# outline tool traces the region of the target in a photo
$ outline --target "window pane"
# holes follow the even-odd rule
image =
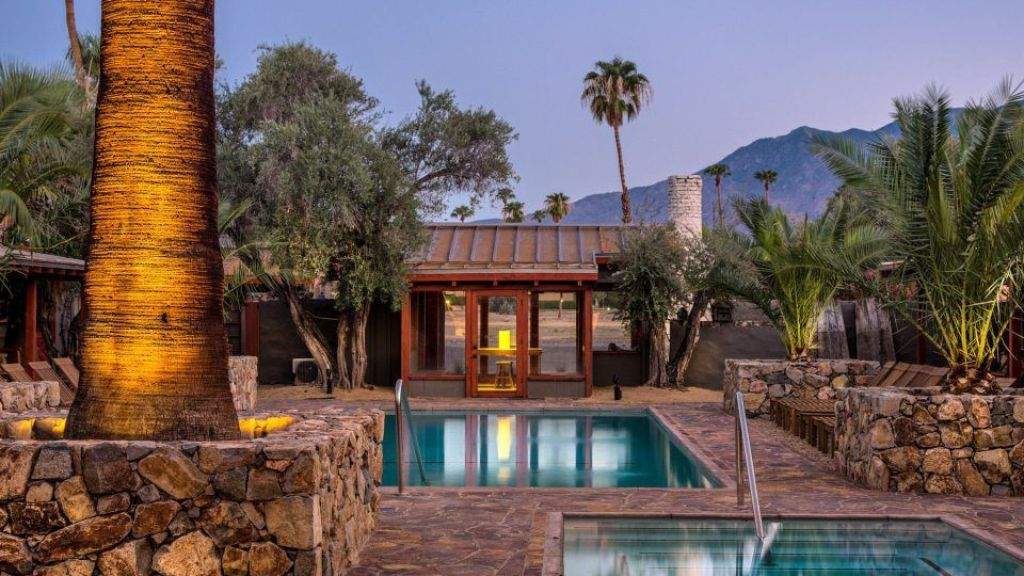
[[[583,372],[581,349],[583,327],[581,323],[582,318],[578,313],[581,300],[579,292],[531,292],[531,324],[530,343],[531,373],[554,374],[579,374]]]
[[[615,318],[616,311],[615,300],[618,295],[614,292],[595,292],[593,294],[593,348],[594,352],[624,350],[631,350],[633,340],[629,331],[621,321]]]
[[[460,291],[418,291],[411,294],[412,336],[412,344],[410,354],[412,372],[441,372],[462,375],[465,371],[465,293]]]

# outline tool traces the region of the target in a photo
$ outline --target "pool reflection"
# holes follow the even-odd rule
[[[434,486],[602,487],[715,487],[716,483],[702,466],[672,441],[659,424],[646,415],[419,413],[414,416],[414,426],[429,483]],[[394,418],[390,415],[386,419],[384,485],[397,485]],[[403,451],[410,465],[406,467],[406,485],[422,485],[412,449]]]

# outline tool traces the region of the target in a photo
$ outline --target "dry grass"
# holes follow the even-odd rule
[[[687,388],[682,390],[647,387],[623,387],[623,404],[649,404],[711,402],[719,403],[723,400],[721,391],[698,388]],[[330,398],[322,389],[308,386],[259,386],[259,401],[324,400]],[[394,401],[393,389],[389,387],[379,387],[372,390],[364,389],[350,390],[334,390],[333,399],[345,401]],[[565,399],[567,403],[581,404],[594,403],[606,403],[614,400],[612,387],[595,388],[592,397],[583,399]]]

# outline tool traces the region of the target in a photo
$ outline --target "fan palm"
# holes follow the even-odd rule
[[[950,389],[984,391],[991,388],[989,369],[1019,304],[1024,258],[1024,90],[1006,81],[986,100],[969,104],[954,122],[947,93],[931,86],[920,97],[895,100],[895,116],[902,134],[899,139],[881,138],[871,143],[866,152],[851,141],[836,138],[816,140],[815,151],[850,190],[862,191],[890,228],[894,273],[886,277],[846,275],[891,307],[919,331],[952,367],[947,385]]]
[[[763,170],[755,172],[754,177],[762,183],[764,191],[764,198],[765,202],[770,202],[769,193],[770,186],[777,181],[778,175],[776,171],[772,170]]]
[[[724,209],[722,201],[722,185],[724,177],[731,176],[729,166],[723,163],[717,163],[703,170],[705,174],[714,176],[715,181],[716,205],[716,225],[720,227],[724,226]]]
[[[452,210],[450,216],[453,218],[457,218],[461,222],[465,222],[466,219],[472,217],[476,211],[473,208],[467,205],[461,205]]]
[[[549,215],[547,211],[543,209],[539,209],[534,211],[530,213],[530,218],[537,223],[543,223],[544,219]]]
[[[852,267],[862,268],[875,263],[881,258],[886,245],[884,233],[870,225],[855,223],[846,207],[841,205],[815,219],[805,218],[794,226],[782,209],[772,207],[763,199],[739,200],[734,205],[741,222],[749,233],[749,238],[735,236],[734,244],[745,258],[752,263],[753,283],[750,274],[736,274],[727,268],[718,272],[713,281],[722,284],[739,297],[750,299],[764,311],[778,331],[791,360],[808,358],[815,348],[817,322],[821,313],[831,302],[841,283],[841,276],[831,263],[835,259],[841,259]]]
[[[620,129],[624,122],[634,119],[649,102],[651,97],[651,86],[647,77],[638,71],[635,63],[615,56],[611,61],[599,61],[595,63],[594,69],[586,74],[583,81],[584,87],[581,96],[582,102],[590,111],[595,121],[609,125],[613,130],[618,161],[621,189],[622,222],[627,224],[632,222],[632,215],[625,173],[620,134]]]
[[[502,210],[502,215],[506,223],[522,223],[525,217],[524,209],[525,209],[523,202],[515,200],[506,202]]]
[[[571,209],[569,198],[565,193],[550,193],[545,199],[545,209],[555,223],[559,223],[564,217],[568,215]]]

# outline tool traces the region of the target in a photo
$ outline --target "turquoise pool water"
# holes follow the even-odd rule
[[[620,415],[573,413],[429,413],[414,413],[413,420],[427,478],[431,486],[607,487],[680,487],[703,488],[718,487],[718,482],[685,449],[673,442],[658,422],[646,414]],[[394,415],[386,416],[383,483],[392,486],[397,485]],[[423,485],[411,450],[407,448],[405,455],[408,462],[407,486]]]
[[[739,576],[773,576],[777,575],[836,576],[898,575],[905,576],[1024,576],[1024,566],[1008,555],[940,521],[852,521],[788,520],[768,526],[768,555],[762,553],[750,521],[703,519],[629,519],[615,518],[587,519],[566,517],[564,524],[564,575],[569,576]]]

